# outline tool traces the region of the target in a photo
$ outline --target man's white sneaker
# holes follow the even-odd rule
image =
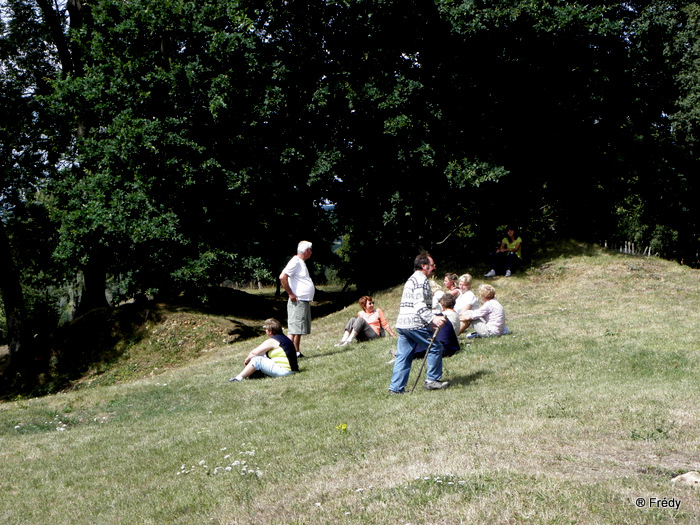
[[[424,383],[424,388],[427,390],[438,390],[447,388],[449,386],[449,382],[438,381],[434,381],[426,380]]]
[[[511,270],[507,270],[505,274],[505,277],[510,277],[511,275]]]
[[[486,272],[485,277],[492,277],[496,276],[496,273],[494,269],[491,269],[487,274]]]

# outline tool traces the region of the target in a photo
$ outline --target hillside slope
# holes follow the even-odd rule
[[[258,338],[228,344],[213,339],[211,348],[196,358],[139,379],[70,391],[51,396],[0,403],[0,469],[13,475],[0,493],[0,516],[6,523],[119,523],[127,515],[133,523],[447,523],[700,523],[700,492],[672,481],[679,474],[700,469],[700,416],[698,412],[700,353],[700,273],[659,259],[630,257],[582,246],[580,252],[554,257],[517,276],[490,280],[507,312],[511,336],[473,341],[445,363],[444,378],[452,383],[448,390],[396,396],[386,394],[392,367],[385,362],[396,341],[388,339],[341,348],[334,347],[348,318],[357,312],[356,304],[315,320],[312,334],[303,338],[302,372],[288,378],[227,383]],[[375,295],[376,304],[394,320],[402,289],[400,285]],[[156,326],[143,341],[167,337]],[[416,380],[417,365],[408,383]],[[485,280],[476,275],[475,287]]]

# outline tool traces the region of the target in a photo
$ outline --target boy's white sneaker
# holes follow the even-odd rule
[[[505,277],[510,277],[511,275],[511,270],[507,270],[505,274]]]
[[[485,277],[494,277],[496,274],[495,270],[493,269],[487,273],[486,272]]]

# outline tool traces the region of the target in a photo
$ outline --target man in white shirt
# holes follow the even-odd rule
[[[279,276],[282,285],[289,297],[287,306],[288,316],[288,334],[295,346],[298,357],[304,357],[300,352],[300,344],[301,336],[311,333],[311,320],[310,303],[313,299],[315,290],[314,284],[309,274],[305,261],[312,256],[312,243],[308,241],[302,241],[298,244],[296,256],[292,257]]]

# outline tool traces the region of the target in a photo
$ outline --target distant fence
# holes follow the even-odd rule
[[[625,254],[650,257],[651,256],[665,258],[670,258],[657,252],[653,254],[651,247],[642,248],[629,241],[621,242],[611,241],[605,241],[600,244],[606,248],[619,251],[621,253]],[[689,266],[696,269],[700,269],[700,249],[695,248],[691,248],[682,253],[669,259],[677,260],[682,265]]]
[[[617,250],[621,253],[625,254],[647,256],[659,256],[659,253],[652,253],[651,247],[648,246],[640,250],[635,244],[635,243],[627,241],[623,242],[612,242],[604,241],[604,247],[610,249]]]

